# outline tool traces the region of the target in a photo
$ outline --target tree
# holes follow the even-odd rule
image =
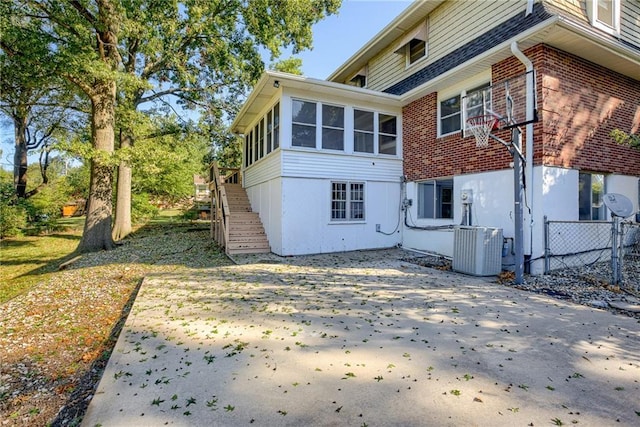
[[[177,106],[192,109],[216,110],[218,117],[235,115],[237,102],[265,68],[257,47],[264,46],[277,58],[283,46],[292,45],[294,52],[311,47],[312,35],[310,26],[326,15],[337,11],[341,0],[301,0],[284,2],[264,0],[254,1],[229,0],[225,1],[193,0],[183,2],[131,0],[128,9],[129,24],[121,39],[124,67],[129,78],[122,91],[122,102],[126,109],[135,110],[148,103],[159,103],[176,110],[169,99],[173,98]],[[119,164],[116,214],[113,235],[116,240],[131,232],[131,168],[124,160]],[[122,121],[120,148],[129,148],[143,134],[129,121]],[[297,59],[289,59],[288,65],[290,69],[300,68]]]
[[[46,54],[47,48],[36,44],[34,34],[38,27],[33,21],[26,21],[16,27],[10,20],[11,3],[7,2],[0,5],[0,27],[2,34],[0,41],[0,69],[11,71],[3,73],[0,83],[0,112],[5,114],[11,121],[14,127],[14,187],[18,198],[27,198],[39,192],[48,182],[46,174],[49,147],[59,132],[72,123],[75,115],[70,113],[69,109],[78,109],[78,99],[61,78],[51,75],[46,68],[23,61],[23,55],[28,51],[30,55],[41,56]],[[28,152],[41,148],[40,172],[43,179],[40,185],[27,192]]]
[[[44,67],[78,87],[91,102],[91,180],[86,222],[78,251],[93,251],[115,247],[111,233],[112,213],[112,185],[114,158],[117,102],[128,112],[145,102],[157,101],[174,108],[166,99],[169,95],[177,98],[177,105],[193,109],[206,102],[224,108],[225,99],[239,96],[258,77],[264,67],[257,46],[264,46],[277,58],[281,48],[291,45],[294,52],[310,47],[312,38],[311,25],[326,15],[337,11],[341,0],[300,0],[284,2],[273,0],[186,0],[178,3],[173,0],[71,0],[67,2],[52,0],[9,0],[7,8],[10,14],[7,22],[18,23],[19,32],[25,36],[30,32],[33,46],[22,46],[21,62],[26,65]],[[132,145],[126,134],[136,137],[135,129],[131,129],[122,121],[120,145]],[[123,188],[123,197],[130,197]],[[33,22],[35,28],[27,28]]]
[[[302,75],[303,73],[301,68],[302,66],[302,59],[293,57],[286,59],[270,64],[270,68],[276,71],[288,73],[298,75]]]

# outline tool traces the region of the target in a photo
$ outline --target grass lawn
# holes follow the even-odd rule
[[[56,271],[61,263],[71,258],[81,238],[85,217],[72,217],[58,219],[55,224],[62,230],[51,234],[36,236],[25,236],[0,240],[0,304],[28,290],[38,282],[45,279],[47,274]],[[154,218],[148,222],[145,226],[163,226],[183,222],[181,209],[168,209],[162,211]]]
[[[57,270],[60,264],[71,257],[79,242],[81,235],[81,231],[74,228],[67,231],[41,236],[28,236],[4,239],[0,243],[0,304],[26,291],[44,278],[43,276]]]

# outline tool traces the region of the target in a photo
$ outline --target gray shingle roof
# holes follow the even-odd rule
[[[419,86],[492,48],[506,41],[553,16],[544,7],[541,3],[535,3],[532,15],[526,16],[524,12],[486,32],[477,38],[410,76],[384,90],[384,92],[397,95],[401,95]]]

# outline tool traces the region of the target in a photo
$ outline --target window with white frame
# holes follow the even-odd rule
[[[605,211],[605,206],[603,202],[603,196],[605,193],[605,182],[604,175],[592,173],[583,173],[579,173],[578,200],[579,220],[606,220]]]
[[[370,153],[374,153],[374,112],[354,109],[354,152]]]
[[[459,94],[447,98],[439,102],[439,135],[441,136],[461,131],[462,129],[466,129],[466,121],[469,117],[473,117],[488,114],[491,109],[491,92],[490,83],[486,83],[481,85],[464,90]]]
[[[344,108],[342,107],[322,104],[322,149],[340,150],[344,150]]]
[[[590,17],[592,25],[603,30],[611,33],[615,33],[619,32],[620,24],[620,14],[621,0],[587,0],[587,7]]]
[[[418,218],[425,219],[453,219],[453,179],[437,179],[418,183]]]
[[[246,168],[275,150],[279,147],[279,103],[276,103],[273,108],[269,110],[245,136],[244,151],[244,167]]]
[[[406,66],[408,67],[427,57],[428,53],[428,19],[425,19],[399,39],[396,45],[394,52],[405,56]]]
[[[365,218],[365,202],[364,183],[354,182],[331,182],[331,221],[363,221]]]
[[[292,146],[297,147],[301,147],[316,148],[316,103],[307,101],[298,100],[294,99],[292,103]]]
[[[397,137],[397,118],[394,116],[380,113],[378,116],[379,120],[378,147],[378,153],[381,154],[396,155]]]

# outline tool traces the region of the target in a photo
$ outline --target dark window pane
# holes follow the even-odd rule
[[[379,132],[387,134],[391,134],[396,135],[396,118],[397,117],[383,114],[379,114]]]
[[[344,108],[335,106],[326,105],[322,105],[322,122],[323,126],[327,126],[340,128],[344,128]]]
[[[422,40],[414,39],[409,42],[409,63],[412,64],[421,58],[425,56],[426,52],[426,42]]]
[[[292,145],[298,147],[305,147],[316,148],[316,130],[315,126],[300,125],[294,124],[292,127]]]
[[[396,136],[391,136],[379,134],[379,154],[383,154],[394,155],[396,154]]]
[[[374,137],[373,133],[369,133],[354,131],[354,151],[358,152],[373,153],[374,151]]]
[[[316,124],[316,105],[315,103],[297,100],[293,100],[292,120],[297,123]]]
[[[443,118],[441,122],[441,134],[445,134],[458,131],[461,129],[460,118],[460,113],[454,115],[447,118]]]
[[[459,95],[448,99],[441,102],[440,107],[441,105],[440,114],[441,112],[441,117],[445,117],[460,112],[460,97]]]
[[[354,110],[354,129],[358,130],[365,131],[373,132],[374,120],[374,113],[368,111]]]
[[[322,149],[343,150],[344,148],[344,132],[342,129],[322,128]]]

